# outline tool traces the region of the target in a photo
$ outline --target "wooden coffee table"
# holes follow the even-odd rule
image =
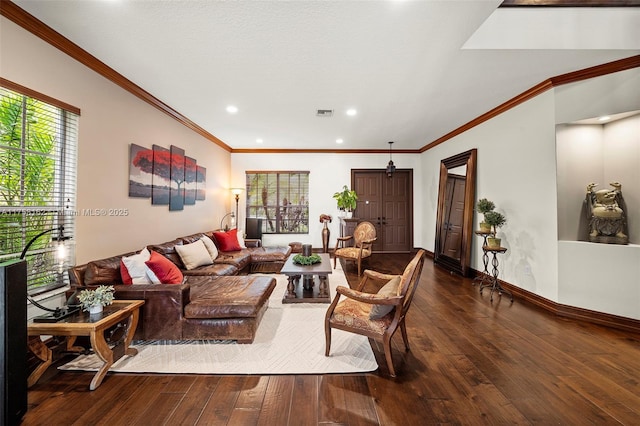
[[[328,275],[332,273],[330,258],[329,253],[320,253],[321,262],[313,265],[298,265],[293,262],[293,258],[295,254],[290,255],[281,269],[280,273],[288,276],[288,283],[287,290],[283,298],[282,303],[330,303],[329,284]]]
[[[48,323],[39,323],[29,322],[27,330],[29,338],[28,347],[42,362],[30,375],[27,383],[29,387],[33,386],[52,363],[52,352],[41,339],[41,335],[62,336],[67,336],[67,350],[79,352],[83,352],[85,348],[73,346],[78,336],[89,336],[92,349],[104,363],[95,375],[90,384],[90,390],[95,390],[101,383],[112,364],[125,355],[134,356],[139,352],[134,348],[129,348],[137,326],[139,315],[139,308],[144,304],[144,300],[114,300],[111,305],[104,307],[103,313],[94,315],[82,311],[58,322]],[[108,336],[104,335],[108,329]]]

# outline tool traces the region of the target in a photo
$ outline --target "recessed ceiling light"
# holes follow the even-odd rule
[[[357,115],[357,110],[352,108],[346,111],[346,114],[350,116],[354,116]]]
[[[263,139],[259,138],[257,140],[256,138],[256,143],[261,144],[263,143]]]
[[[226,107],[227,112],[234,114],[238,112],[238,108],[236,106],[230,105]]]
[[[610,119],[610,116],[602,116],[597,119],[600,121],[606,121]]]
[[[342,144],[344,142],[343,139],[339,138],[337,140],[336,138],[336,143],[338,144]]]

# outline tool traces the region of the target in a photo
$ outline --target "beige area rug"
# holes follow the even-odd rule
[[[238,344],[234,342],[190,341],[168,341],[136,342],[132,346],[138,349],[138,355],[131,357],[125,356],[111,367],[110,371],[134,373],[243,374],[269,375],[274,374],[316,374],[369,372],[378,368],[375,358],[367,338],[338,330],[333,330],[330,357],[325,357],[324,317],[329,304],[282,304],[281,300],[286,290],[287,281],[285,276],[276,275],[277,285],[270,299],[269,304],[252,344]],[[95,354],[81,356],[58,368],[64,370],[97,371],[101,363]],[[339,264],[329,277],[332,298],[337,285],[348,285]]]

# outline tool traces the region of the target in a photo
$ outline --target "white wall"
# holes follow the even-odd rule
[[[78,216],[76,230],[76,262],[80,263],[140,248],[147,244],[163,242],[186,234],[215,228],[230,205],[226,190],[229,177],[230,154],[132,95],[6,19],[1,17],[0,34],[2,57],[0,72],[4,78],[77,107],[81,110],[79,129],[77,210],[81,212],[85,209],[128,209],[129,215],[125,217],[93,216]],[[168,148],[173,145],[183,148],[187,156],[194,158],[207,169],[207,192],[205,201],[198,201],[194,206],[185,206],[184,210],[170,212],[167,206],[152,205],[150,199],[128,198],[128,171],[130,142],[149,148],[154,144]]]
[[[435,238],[435,224],[437,204],[437,188],[439,164],[441,160],[472,148],[477,148],[477,172],[476,199],[487,198],[496,204],[496,210],[505,214],[508,223],[497,232],[508,251],[499,258],[501,279],[551,300],[557,300],[558,285],[557,276],[555,145],[554,91],[547,91],[537,97],[467,131],[423,154],[422,165],[425,185],[435,189],[428,197],[425,203],[422,234],[427,249],[433,250]],[[483,270],[481,237],[474,237],[471,266],[477,270]],[[474,229],[479,229],[479,219],[476,213],[474,220]]]
[[[231,178],[230,187],[245,187],[245,171],[303,170],[310,172],[310,210],[309,215],[310,221],[309,234],[263,234],[263,245],[286,245],[293,241],[312,244],[314,248],[322,247],[321,233],[322,225],[319,221],[319,216],[324,213],[332,215],[334,219],[329,225],[330,231],[330,247],[334,247],[336,239],[339,235],[339,222],[337,216],[338,212],[335,201],[332,197],[334,193],[342,189],[343,185],[351,186],[351,169],[367,168],[376,169],[384,169],[389,160],[389,154],[343,154],[329,153],[255,154],[233,153],[231,157]],[[423,192],[431,190],[422,186],[419,155],[393,154],[393,160],[397,168],[414,170],[414,218],[422,218]],[[241,195],[239,204],[240,224],[244,224],[246,204],[246,195]],[[414,234],[414,245],[421,248],[424,243],[419,232],[421,224],[417,222]]]

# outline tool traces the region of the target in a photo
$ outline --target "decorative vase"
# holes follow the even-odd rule
[[[323,253],[328,253],[329,251],[329,245],[330,231],[328,227],[327,222],[325,221],[321,232],[322,234]]]
[[[92,315],[102,313],[103,309],[103,308],[102,304],[97,304],[89,307],[89,314]]]
[[[480,222],[479,224],[481,233],[482,232],[491,232],[491,225],[485,222]]]
[[[353,212],[351,211],[347,211],[345,215],[345,216],[347,219],[351,219],[353,215]]]
[[[488,237],[487,239],[487,243],[488,247],[493,248],[500,248],[501,246],[501,238],[492,237]]]

